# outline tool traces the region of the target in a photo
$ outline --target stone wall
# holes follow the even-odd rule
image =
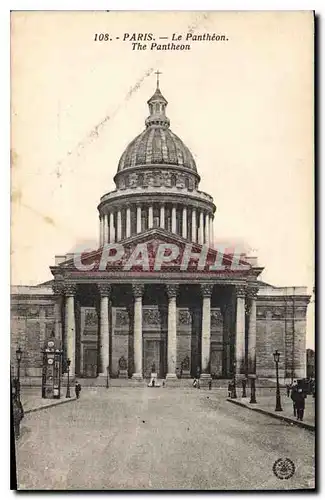
[[[259,297],[257,304],[257,334],[256,357],[256,372],[258,377],[263,378],[275,378],[275,366],[273,353],[276,349],[281,353],[279,365],[279,375],[281,379],[302,378],[306,376],[305,348],[306,336],[306,313],[308,300],[305,298],[297,298],[287,297],[285,301],[282,297]],[[291,306],[294,301],[294,307]]]
[[[54,319],[54,306],[53,297],[49,296],[12,296],[11,307],[11,350],[10,355],[11,359],[11,363],[15,368],[15,373],[17,364],[16,357],[16,349],[20,346],[23,351],[21,365],[21,377],[40,377],[42,373],[42,356],[41,352],[46,338],[49,337],[54,329],[55,320]]]

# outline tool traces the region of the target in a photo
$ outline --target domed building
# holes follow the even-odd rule
[[[180,138],[170,130],[170,121],[166,115],[167,102],[160,91],[158,83],[155,93],[148,101],[150,114],[145,123],[146,129],[131,142],[121,156],[114,179],[116,190],[103,196],[100,201],[99,210],[101,225],[100,243],[119,241],[152,228],[160,228],[193,242],[211,245],[213,240],[213,220],[216,207],[211,196],[198,189],[200,180],[195,161],[190,151]]]
[[[280,352],[279,374],[282,381],[305,376],[306,311],[309,298],[304,287],[274,287],[258,279],[263,268],[258,265],[256,257],[239,254],[232,248],[219,248],[214,244],[213,224],[216,208],[211,196],[199,189],[200,179],[196,163],[190,150],[172,130],[166,112],[168,102],[162,94],[157,80],[157,89],[148,101],[149,115],[145,121],[145,129],[130,142],[120,158],[114,178],[116,189],[102,196],[98,205],[99,221],[99,248],[93,252],[57,256],[51,269],[53,280],[35,287],[14,287],[12,291],[12,358],[18,345],[23,349],[22,367],[26,384],[40,384],[42,372],[41,346],[52,331],[61,343],[63,354],[63,372],[83,379],[83,384],[104,385],[110,377],[112,384],[140,383],[154,372],[168,384],[200,376],[202,383],[226,384],[229,379],[275,380],[273,353],[276,349]]]

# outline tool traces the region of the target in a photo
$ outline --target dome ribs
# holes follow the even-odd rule
[[[152,149],[153,137],[155,132],[155,128],[153,127],[149,129],[147,145],[146,152],[146,164],[150,164],[152,163],[152,159],[153,147]]]
[[[159,128],[155,128],[155,132],[153,137],[152,150],[152,163],[157,164],[155,163],[161,164],[159,163],[163,163],[162,144]]]
[[[177,157],[176,146],[174,141],[171,135],[171,131],[169,134],[165,134],[166,142],[168,153],[168,159],[167,163],[169,164],[176,165],[178,164]]]
[[[161,140],[162,159],[162,163],[168,163],[168,152],[166,140],[166,134],[165,134],[163,129],[161,128],[159,129]]]

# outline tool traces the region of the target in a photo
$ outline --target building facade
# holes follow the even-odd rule
[[[66,359],[70,359],[70,375],[93,379],[94,383],[102,384],[106,378],[127,378],[138,381],[149,377],[154,365],[159,377],[171,381],[196,376],[199,370],[202,380],[255,376],[259,379],[274,379],[275,369],[272,353],[277,348],[281,353],[279,371],[281,379],[304,378],[306,369],[305,341],[306,331],[306,312],[309,298],[304,287],[277,288],[259,280],[262,269],[254,256],[238,255],[232,248],[220,250],[215,244],[213,225],[216,208],[210,195],[199,190],[200,178],[192,153],[172,131],[166,113],[167,102],[160,90],[158,81],[156,91],[148,101],[149,115],[145,122],[145,130],[130,143],[122,155],[114,179],[116,189],[102,196],[98,205],[99,221],[99,249],[80,255],[67,254],[55,257],[55,265],[50,267],[53,277],[52,281],[33,287],[12,287],[12,358],[14,363],[14,352],[19,344],[23,351],[21,373],[26,383],[40,383],[42,368],[42,348],[44,341],[52,332],[61,342],[64,354],[64,372],[66,368]]]

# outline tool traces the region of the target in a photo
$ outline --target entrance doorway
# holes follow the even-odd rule
[[[86,347],[85,345],[84,349],[83,364],[83,376],[86,377],[90,378],[97,377],[97,358],[98,360],[97,352],[97,348],[93,347]]]
[[[162,340],[150,339],[144,339],[143,360],[143,364],[144,378],[150,378],[152,371],[153,364],[154,364],[158,378],[164,378],[165,374],[165,345]]]

